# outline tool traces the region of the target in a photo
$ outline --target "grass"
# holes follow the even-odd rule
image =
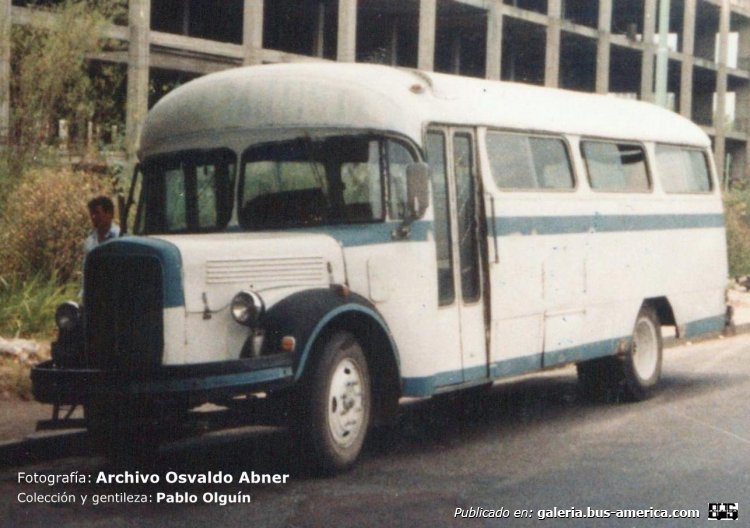
[[[726,230],[728,251],[729,273],[731,277],[738,277],[750,275],[750,223],[748,215],[750,211],[750,191],[737,189],[725,193]]]
[[[72,282],[61,284],[54,278],[45,278],[41,276],[36,276],[24,281],[14,277],[0,277],[0,335],[9,338],[24,338],[42,340],[48,340],[54,336],[56,332],[54,317],[55,311],[58,305],[66,300],[77,299],[80,286],[77,282]]]
[[[63,301],[77,298],[80,286],[77,282],[59,284],[55,279],[38,276],[26,281],[11,277],[0,277],[0,336],[7,338],[24,338],[42,342],[40,346],[42,358],[49,355],[49,348],[45,342],[52,340],[56,333],[54,314],[57,306]],[[0,357],[0,398],[12,398],[31,399],[30,365],[15,358],[16,357]]]

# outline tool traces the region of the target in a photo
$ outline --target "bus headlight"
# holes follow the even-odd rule
[[[260,296],[254,292],[243,290],[236,294],[232,300],[231,305],[231,309],[232,315],[236,322],[248,326],[256,326],[264,310],[264,303]]]
[[[81,317],[81,310],[78,304],[72,301],[66,301],[58,306],[55,313],[55,321],[59,330],[71,330],[77,326]]]

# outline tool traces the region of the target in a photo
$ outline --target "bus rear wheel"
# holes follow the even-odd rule
[[[630,344],[623,355],[600,358],[577,364],[579,383],[584,395],[595,400],[620,401],[640,401],[647,398],[660,379],[663,351],[660,323],[657,314],[652,307],[646,305],[641,308],[636,319]]]
[[[323,474],[331,474],[349,469],[356,461],[360,453],[369,428],[372,407],[369,370],[362,348],[355,336],[348,332],[335,332],[322,342],[310,374],[306,401],[302,402],[301,424],[305,447],[310,450],[308,458],[314,471]]]
[[[625,357],[623,366],[624,370],[623,376],[625,397],[630,400],[639,401],[648,397],[651,390],[659,381],[661,374],[663,347],[660,324],[658,317],[654,309],[649,306],[644,306],[640,311],[636,320],[630,347]]]

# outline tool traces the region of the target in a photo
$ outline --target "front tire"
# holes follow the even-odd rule
[[[369,369],[361,346],[354,335],[348,332],[335,332],[322,342],[308,379],[306,401],[302,403],[302,428],[306,446],[310,451],[310,461],[315,471],[324,474],[331,474],[349,469],[356,461],[361,451],[369,428],[372,408]]]

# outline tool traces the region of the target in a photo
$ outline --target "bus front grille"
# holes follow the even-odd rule
[[[92,252],[86,264],[84,286],[84,304],[86,344],[85,349],[88,366],[92,368],[135,372],[151,369],[161,364],[164,345],[163,298],[162,269],[158,259],[153,256],[109,254]]]

